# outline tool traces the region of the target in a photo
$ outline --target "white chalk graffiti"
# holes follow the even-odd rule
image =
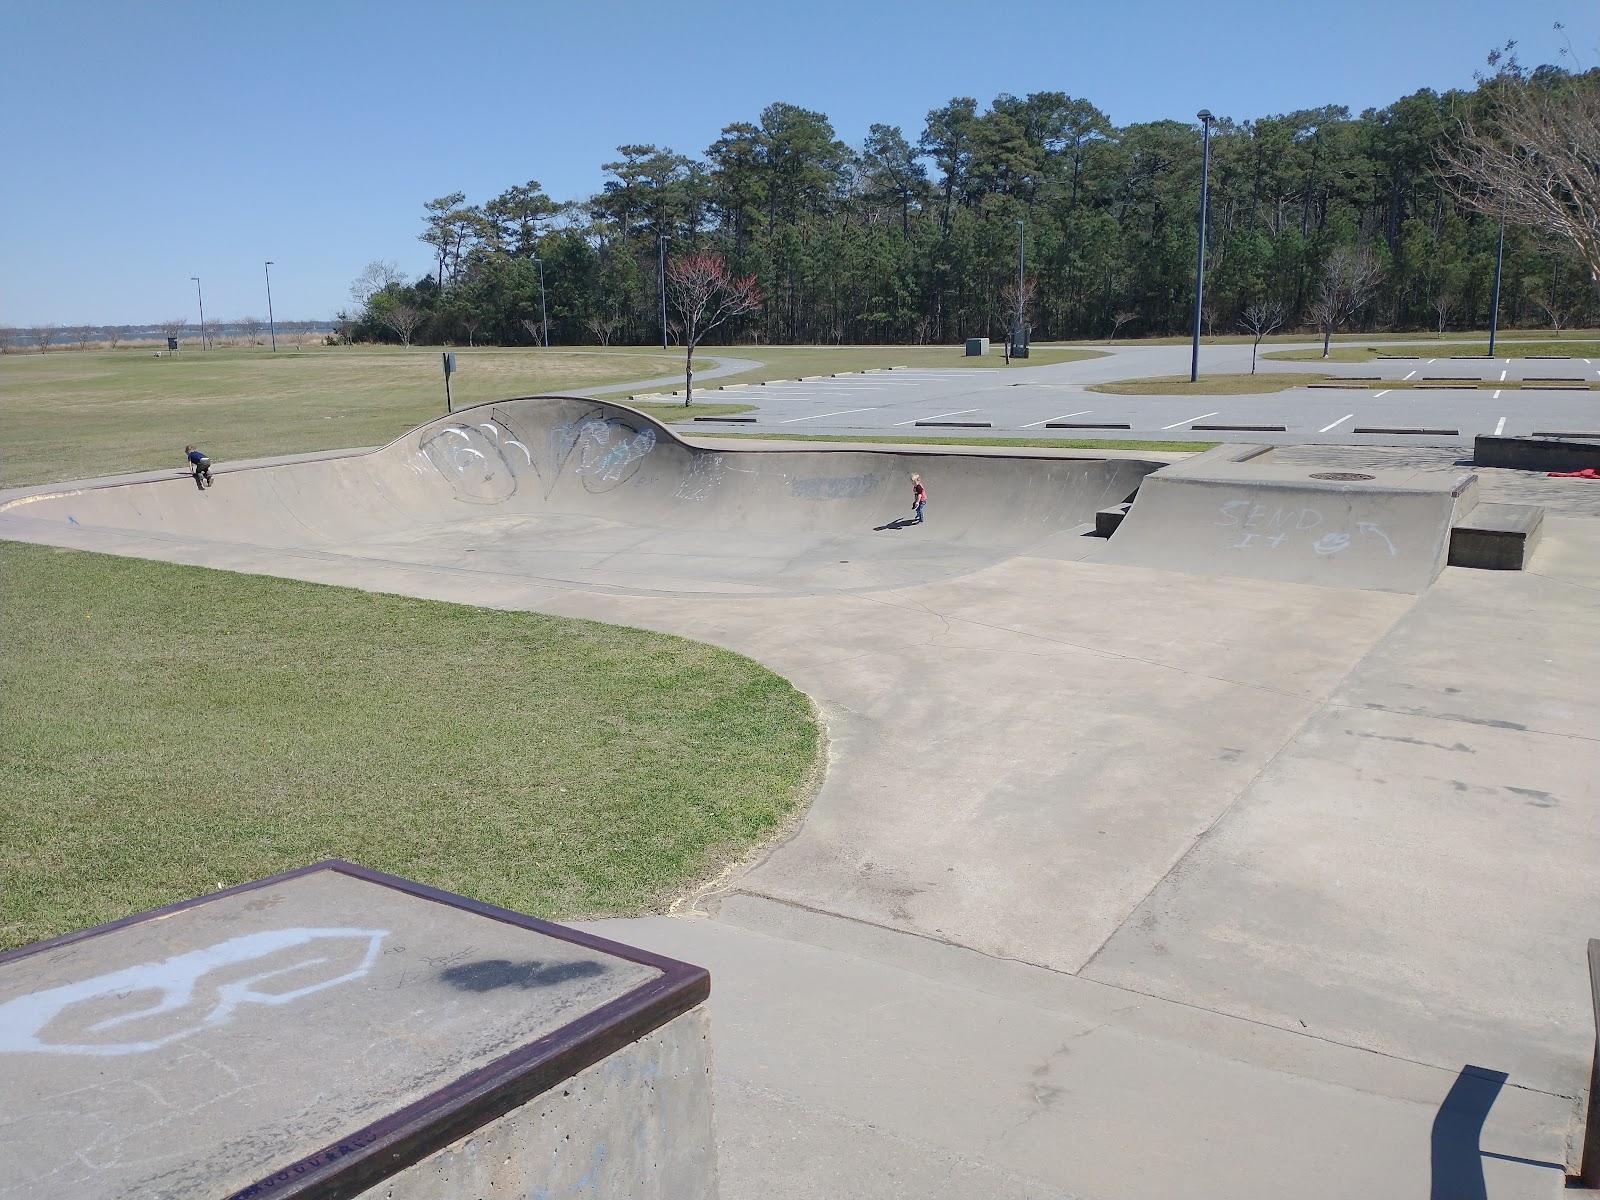
[[[577,460],[572,472],[585,480],[585,486],[592,491],[603,491],[630,478],[642,460],[655,448],[656,434],[653,428],[636,429],[617,418],[606,418],[592,415],[575,422],[562,422],[550,430],[550,455],[558,470],[575,455]]]
[[[1238,530],[1239,540],[1228,545],[1230,549],[1277,549],[1291,534],[1311,532],[1323,526],[1325,519],[1321,512],[1311,508],[1281,507],[1272,508],[1245,500],[1229,500],[1219,506],[1219,518],[1214,525]],[[1330,557],[1348,550],[1355,540],[1348,530],[1328,529],[1311,543],[1311,550],[1320,557]],[[1358,522],[1355,527],[1359,533],[1381,540],[1391,557],[1398,555],[1398,549],[1378,524],[1370,522]]]
[[[122,1055],[149,1051],[228,1022],[243,1004],[280,1006],[367,975],[389,930],[296,927],[236,936],[205,948],[43,990],[0,1003],[0,1052],[38,1052],[75,1055]],[[91,1023],[79,1034],[97,1034],[135,1021],[194,1008],[200,1011],[177,1028],[136,1040],[99,1042],[49,1040],[43,1031],[75,1006],[88,1002],[114,1003],[158,992],[155,1001]],[[348,942],[363,950],[354,968],[280,992],[257,989],[264,981],[330,963],[334,956],[316,951],[331,949],[332,942]],[[303,946],[307,953],[239,978],[232,970]],[[214,998],[196,999],[206,976],[227,971],[223,981],[214,984]]]
[[[696,454],[675,491],[675,498],[692,501],[704,501],[722,482],[725,471],[723,456],[719,454]]]

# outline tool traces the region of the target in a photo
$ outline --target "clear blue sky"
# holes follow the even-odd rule
[[[621,142],[652,142],[700,155],[727,122],[752,119],[777,99],[826,111],[842,138],[856,145],[874,120],[899,124],[915,140],[927,110],[955,96],[1059,90],[1090,100],[1117,122],[1191,117],[1200,106],[1238,119],[1329,103],[1378,107],[1422,87],[1470,86],[1489,48],[1517,37],[1525,64],[1557,60],[1560,19],[1587,65],[1594,65],[1600,32],[1591,0],[1340,0],[1331,4],[1172,0],[966,2],[629,0],[421,3],[413,0],[141,4],[55,0],[0,9],[7,50],[0,91],[7,120],[5,185],[0,186],[0,324],[145,322],[194,312],[193,274],[203,277],[208,317],[264,314],[261,262],[273,258],[274,305],[280,319],[323,318],[348,302],[348,282],[374,257],[422,272],[429,256],[417,239],[422,201],[458,188],[478,203],[511,184],[537,178],[557,200],[586,196],[602,184],[601,164]]]

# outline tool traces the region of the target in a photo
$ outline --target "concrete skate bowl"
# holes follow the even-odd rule
[[[548,584],[629,594],[698,593],[784,595],[891,588],[960,576],[1016,555],[1081,558],[1096,509],[1127,500],[1160,463],[1142,460],[810,449],[706,448],[689,444],[650,417],[620,405],[566,397],[531,397],[482,404],[428,424],[369,454],[231,472],[202,494],[187,477],[30,497],[0,510],[18,534],[59,543],[63,525],[176,542],[218,543],[520,577]],[[921,473],[931,493],[926,524],[908,527],[912,472]]]

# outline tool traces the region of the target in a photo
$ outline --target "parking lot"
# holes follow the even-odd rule
[[[754,404],[742,419],[701,419],[704,426],[765,432],[882,435],[987,430],[996,435],[1052,437],[1141,436],[1203,440],[1467,442],[1477,434],[1592,433],[1600,428],[1600,394],[1587,386],[1600,380],[1600,359],[1455,358],[1411,352],[1404,346],[1374,363],[1260,361],[1262,374],[1287,371],[1338,376],[1335,382],[1255,395],[1119,395],[1090,390],[1093,384],[1121,379],[1180,374],[1188,369],[1187,347],[1140,347],[1088,361],[1005,370],[900,368],[697,391],[703,402]],[[1248,372],[1249,346],[1205,347],[1202,373]]]

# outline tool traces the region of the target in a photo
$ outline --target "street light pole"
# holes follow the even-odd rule
[[[542,337],[544,348],[548,348],[548,317],[542,257],[535,256],[534,260],[538,267],[541,297]]]
[[[264,265],[269,313],[269,329],[271,337],[271,347],[274,352],[276,348],[275,333],[275,323],[273,315],[273,310],[270,281],[270,266],[275,264],[269,259]]]
[[[668,349],[667,300],[665,270],[665,244],[669,239],[669,235],[661,234],[659,238],[659,278],[661,321],[662,350]]]
[[[1025,219],[1019,218],[1016,223],[1019,229],[1019,256],[1017,294],[1017,304],[1013,345],[1013,357],[1021,357],[1025,342],[1024,314],[1025,309],[1024,298],[1025,258]]]
[[[1203,108],[1197,115],[1203,126],[1203,157],[1197,264],[1197,276],[1193,318],[1193,332],[1190,382],[1198,382],[1198,356],[1201,332],[1205,262],[1209,161],[1209,129],[1214,115]]]
[[[1495,349],[1501,286],[1506,213],[1503,199],[1500,219],[1491,311],[1491,324],[1489,340],[1488,355],[1491,359],[1495,357]]]
[[[202,350],[207,349],[206,331],[200,278],[196,276],[190,278],[197,284],[197,300],[199,305],[200,321],[200,330],[202,342]]]

